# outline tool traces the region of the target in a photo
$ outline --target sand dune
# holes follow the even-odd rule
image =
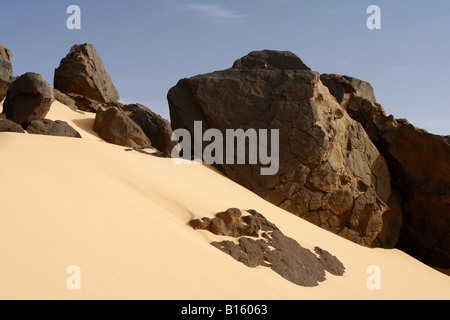
[[[84,139],[76,139],[8,133],[0,133],[0,229],[0,299],[450,299],[450,278],[397,250],[370,249],[359,246],[302,220],[267,202],[207,166],[190,164],[176,165],[169,159],[161,159],[102,142],[91,129],[94,115],[77,113],[55,101],[47,118],[66,121],[81,133]],[[300,287],[286,280],[266,267],[248,268],[210,245],[211,241],[223,239],[205,231],[195,231],[187,224],[189,220],[213,215],[230,207],[257,210],[278,226],[284,233],[309,249],[319,246],[337,256],[347,269],[344,277],[338,277],[327,274],[327,280],[314,288]],[[67,266],[78,265],[81,271],[81,290],[69,290],[66,286]],[[366,284],[368,278],[367,267],[377,265],[381,271],[381,289],[370,290]]]

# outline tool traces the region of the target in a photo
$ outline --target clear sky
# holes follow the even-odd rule
[[[416,125],[436,134],[450,135],[450,0],[419,1],[415,0],[178,0],[107,0],[70,0],[20,0],[16,1],[2,1],[0,15],[0,42],[13,52],[13,69],[16,76],[29,72],[38,72],[52,85],[54,70],[73,44],[90,42],[98,50],[108,72],[111,76],[123,102],[128,103],[140,102],[168,119],[169,113],[166,97],[168,91],[179,79],[231,67],[235,60],[254,50],[268,49],[293,51],[312,69],[321,73],[336,73],[349,75],[371,82],[378,100],[388,113],[398,118],[406,118]],[[81,9],[81,30],[68,30],[65,24],[69,16],[65,11],[69,5],[78,5]],[[373,4],[381,7],[381,30],[369,30],[366,25],[368,6]]]

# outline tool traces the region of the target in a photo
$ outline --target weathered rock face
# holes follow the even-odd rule
[[[80,134],[66,122],[58,120],[54,121],[47,119],[40,120],[35,120],[31,122],[26,131],[31,134],[47,135],[54,136],[66,137],[81,138]]]
[[[375,102],[366,84],[366,90],[352,92],[343,88],[345,95],[341,100],[341,104],[347,111],[350,116],[362,124],[369,136],[387,161],[391,175],[392,185],[398,191],[393,191],[393,196],[388,202],[390,209],[384,216],[384,224],[386,229],[393,229],[397,230],[399,225],[402,226],[398,238],[398,243],[390,243],[432,266],[450,268],[450,143],[446,137],[434,135],[413,126],[406,120],[387,116],[383,107]],[[387,241],[382,231],[376,241],[382,243]],[[336,99],[342,98],[338,90],[331,88],[330,92],[337,94]]]
[[[344,98],[350,95],[358,96],[371,101],[376,102],[375,94],[374,93],[373,88],[370,83],[363,81],[359,79],[343,75],[343,76],[335,74],[322,74],[320,78],[323,84],[328,88],[330,92],[336,99],[340,104],[345,103]]]
[[[4,48],[0,43],[0,103],[5,98],[10,84],[13,80],[12,78],[13,74],[12,66],[11,61],[12,54],[10,50],[6,48]]]
[[[299,58],[272,65],[271,55],[276,62],[281,53],[265,51],[259,55],[254,53],[237,61],[234,68],[181,80],[169,91],[168,96],[173,129],[184,128],[194,135],[194,121],[202,121],[204,130],[215,127],[225,136],[226,129],[279,129],[279,154],[280,168],[277,174],[272,176],[260,176],[260,165],[230,164],[217,165],[227,176],[271,202],[313,223],[358,243],[370,246],[382,229],[384,212],[388,210],[387,202],[391,196],[390,178],[386,163],[360,124],[349,117],[321,82],[319,74],[306,69]],[[241,62],[252,60],[256,56],[265,63]],[[223,154],[230,152],[223,147]]]
[[[72,110],[74,111],[78,111],[78,109],[76,105],[74,100],[72,98],[56,89],[53,89],[54,99],[67,106]]]
[[[98,53],[91,44],[87,44],[73,46],[67,56],[61,60],[60,66],[55,70],[54,83],[54,88],[59,90],[64,93],[73,93],[81,95],[103,103],[117,102],[119,99],[119,95],[113,84],[109,75],[106,71],[103,63]]]
[[[8,132],[25,133],[25,132],[22,127],[15,122],[10,120],[4,119],[3,120],[0,116],[0,132]]]
[[[104,110],[100,109],[97,113],[94,124],[94,131],[96,131],[101,138],[110,143],[133,148],[147,148],[152,146],[151,142],[139,126],[124,113],[124,112],[117,108],[113,107]]]
[[[190,221],[190,225],[195,229],[207,230],[217,235],[239,238],[238,243],[231,241],[212,242],[211,245],[230,255],[236,260],[250,267],[264,266],[270,268],[286,279],[300,286],[313,287],[326,280],[325,270],[336,276],[342,276],[345,271],[344,265],[334,256],[319,247],[315,247],[315,254],[304,248],[296,241],[284,235],[278,227],[269,221],[261,214],[253,210],[248,210],[247,215],[243,216],[242,211],[236,208],[231,208],[224,212],[218,213],[214,219],[205,218]]]
[[[45,118],[54,100],[53,90],[49,84],[43,80],[41,75],[34,73],[26,73],[11,83],[10,87],[3,105],[3,112],[7,118],[19,124],[25,128],[29,125],[31,121]]]
[[[153,147],[157,148],[160,151],[167,157],[171,155],[171,152],[175,144],[171,139],[173,134],[169,121],[156,114],[144,106],[139,104],[133,104],[129,105],[121,106],[122,111],[131,118],[134,122],[140,126],[151,142]]]

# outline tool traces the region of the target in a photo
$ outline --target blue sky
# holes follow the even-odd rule
[[[54,70],[75,43],[92,43],[99,52],[107,70],[120,94],[122,101],[128,103],[140,102],[168,119],[169,111],[166,99],[167,92],[179,79],[231,67],[234,61],[251,51],[265,49],[288,50],[298,55],[310,68],[321,73],[336,73],[350,75],[371,82],[378,100],[388,113],[398,118],[407,118],[414,124],[437,134],[450,135],[450,108],[448,96],[450,85],[450,0],[418,1],[396,0],[244,0],[158,0],[150,1],[140,0],[118,1],[50,0],[32,1],[21,0],[2,2],[0,18],[0,43],[12,51],[14,74],[20,75],[26,72],[38,72],[52,85]],[[81,8],[81,30],[70,30],[66,28],[67,7],[73,4]],[[381,30],[370,30],[366,27],[367,7],[374,4],[381,8]]]

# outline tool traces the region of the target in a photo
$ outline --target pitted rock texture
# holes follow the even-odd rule
[[[392,185],[401,195],[402,228],[399,234],[397,247],[429,265],[444,268],[450,268],[450,143],[445,137],[429,133],[424,130],[417,128],[404,119],[396,119],[392,116],[387,116],[382,106],[372,101],[356,96],[351,96],[345,106],[349,114],[363,125],[367,132],[387,161],[392,175]]]
[[[250,267],[264,266],[270,268],[284,278],[300,286],[313,287],[326,280],[325,270],[336,276],[342,276],[345,271],[344,265],[334,256],[328,252],[318,247],[314,248],[315,254],[309,250],[304,248],[296,241],[284,235],[276,226],[255,210],[248,210],[248,215],[242,216],[242,211],[234,207],[224,212],[218,213],[214,219],[205,218],[190,221],[190,225],[195,229],[208,230],[217,235],[228,236],[239,238],[238,243],[228,240],[210,243],[215,247],[230,255],[236,260]]]
[[[371,246],[383,227],[383,215],[388,209],[387,202],[391,196],[390,176],[385,160],[378,151],[361,125],[350,117],[322,83],[319,74],[308,69],[300,59],[291,53],[288,59],[282,58],[287,54],[274,51],[265,51],[260,53],[252,53],[236,62],[233,68],[180,80],[168,93],[169,104],[173,129],[185,128],[194,136],[194,121],[202,121],[204,130],[211,128],[219,129],[225,137],[227,129],[278,129],[280,134],[279,145],[279,170],[276,175],[262,176],[260,172],[261,165],[242,164],[218,164],[217,167],[233,180],[251,190],[272,203],[319,226],[363,245]],[[228,152],[224,145],[223,154]]]

